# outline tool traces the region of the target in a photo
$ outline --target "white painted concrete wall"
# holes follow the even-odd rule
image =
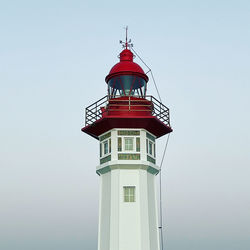
[[[157,214],[156,189],[155,184],[155,176],[142,169],[134,169],[130,170],[126,169],[115,169],[100,176],[101,180],[99,230],[99,239],[98,250],[159,250],[159,236]],[[135,186],[136,202],[124,202],[123,186]]]
[[[111,201],[111,172],[109,172],[101,176],[100,190],[99,217],[99,224],[98,245],[98,249],[101,250],[106,250],[110,249],[110,240],[109,242],[110,234],[110,221]]]
[[[156,193],[155,176],[147,171],[147,165],[157,169],[159,168],[151,162],[147,162],[146,151],[146,131],[142,129],[140,133],[141,141],[141,160],[117,160],[117,130],[112,130],[111,136],[112,140],[112,154],[111,161],[98,166],[98,170],[109,167],[110,171],[100,175],[100,195],[99,226],[98,250],[160,250],[159,243],[159,236]],[[135,202],[124,202],[123,186],[135,186]]]

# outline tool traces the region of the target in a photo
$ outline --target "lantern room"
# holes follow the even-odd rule
[[[140,98],[145,98],[146,94],[148,78],[140,66],[133,61],[134,56],[130,49],[125,49],[119,54],[120,62],[113,66],[109,73],[105,79],[108,85],[108,93],[109,99],[124,96],[132,96]]]

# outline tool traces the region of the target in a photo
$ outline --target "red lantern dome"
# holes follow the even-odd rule
[[[137,63],[133,62],[134,55],[133,54],[130,49],[124,49],[120,54],[119,59],[120,57],[120,62],[114,65],[107,76],[106,76],[105,80],[108,84],[108,82],[112,77],[120,75],[136,75],[143,78],[146,82],[148,82],[148,78],[146,74],[145,74],[143,70]]]

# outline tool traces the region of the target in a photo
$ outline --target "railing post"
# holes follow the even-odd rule
[[[109,113],[109,102],[110,98],[108,97],[107,97],[105,109],[105,111],[107,114],[106,115],[110,114]]]
[[[130,95],[129,97],[129,112],[130,110]]]
[[[160,101],[160,116],[162,112],[161,108],[162,110],[162,103]]]
[[[85,107],[85,126],[87,126],[87,109]]]
[[[109,106],[109,104],[110,96],[106,96],[105,109],[104,113],[105,111],[105,115],[108,115],[109,111],[108,112]]]
[[[97,101],[96,104],[96,113],[95,111],[96,115],[96,121],[97,119]]]
[[[151,106],[151,115],[153,115],[153,101],[152,96],[150,96]]]

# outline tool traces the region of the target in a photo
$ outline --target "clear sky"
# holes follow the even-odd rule
[[[118,60],[117,56],[121,50],[119,40],[124,38],[124,26],[129,25],[129,35],[137,52],[152,69],[163,101],[170,108],[173,131],[171,136],[163,171],[163,206],[165,246],[170,250],[250,250],[250,244],[250,89],[250,2],[246,0],[216,0],[134,1],[40,1],[12,1],[0,2],[0,153],[0,250],[97,250],[97,240],[99,177],[94,173],[98,162],[98,142],[79,131],[84,124],[84,108],[107,94],[104,79],[110,69]],[[158,164],[161,158],[166,137],[158,140]],[[151,80],[148,94],[157,96]]]

